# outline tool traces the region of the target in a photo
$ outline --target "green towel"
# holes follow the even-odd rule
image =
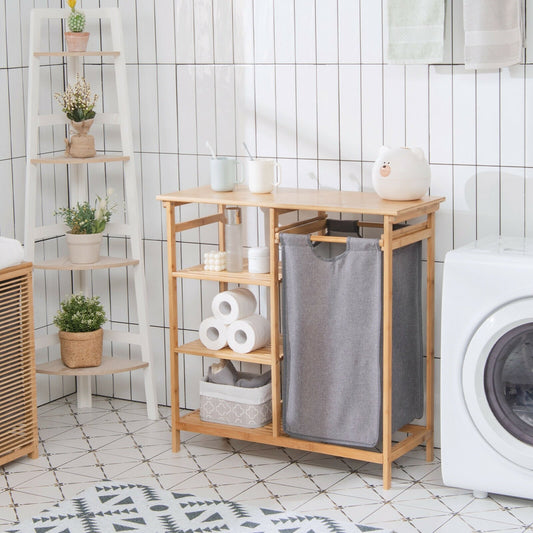
[[[398,64],[426,64],[442,62],[443,57],[445,7],[445,0],[388,0],[387,6],[388,28],[388,35],[387,62]]]

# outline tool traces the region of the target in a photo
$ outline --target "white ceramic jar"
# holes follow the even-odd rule
[[[257,247],[253,247],[249,248],[248,253],[248,269],[250,273],[269,273],[270,267],[269,248],[266,246],[261,246]]]

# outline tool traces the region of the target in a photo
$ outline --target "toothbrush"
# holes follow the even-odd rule
[[[243,145],[248,155],[250,160],[253,160],[253,157],[245,142],[243,140]]]
[[[206,141],[206,145],[211,154],[213,159],[216,159],[216,156],[214,151],[212,147],[208,141]]]

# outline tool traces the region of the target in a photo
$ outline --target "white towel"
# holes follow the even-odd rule
[[[402,64],[421,64],[440,63],[443,59],[445,4],[445,0],[388,0],[387,7],[388,40],[387,53],[387,63]]]
[[[6,237],[0,237],[0,269],[6,268],[20,263],[24,260],[24,251],[22,246],[20,242],[14,239],[4,238]]]
[[[524,21],[523,10],[523,0],[464,0],[464,19],[465,41],[464,53],[466,69],[494,69],[520,63],[524,44],[524,36],[523,25]]]

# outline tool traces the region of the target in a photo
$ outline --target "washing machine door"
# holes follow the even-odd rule
[[[500,454],[524,468],[533,469],[533,297],[512,302],[498,309],[486,319],[475,332],[468,346],[464,359],[462,377],[464,398],[473,422],[488,443]]]

